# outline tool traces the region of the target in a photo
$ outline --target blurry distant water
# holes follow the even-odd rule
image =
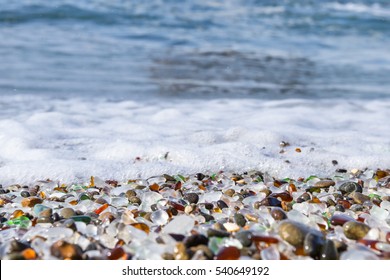
[[[167,98],[248,97],[272,99],[297,98],[376,98],[390,97],[390,0],[331,1],[287,0],[282,1],[266,0],[177,1],[167,0],[134,1],[126,0],[64,0],[60,1],[34,0],[0,0],[0,95],[27,94],[46,94],[63,97],[72,96],[106,96],[122,99],[162,97]]]
[[[29,183],[46,178],[68,182],[89,180],[91,175],[107,179],[145,178],[160,174],[188,174],[226,170],[237,172],[253,169],[261,170],[282,178],[315,175],[329,176],[336,168],[390,168],[390,0],[331,1],[267,0],[150,0],[146,1],[118,0],[0,0],[0,184]],[[281,150],[280,141],[289,142],[290,146]],[[298,146],[302,153],[294,152]]]

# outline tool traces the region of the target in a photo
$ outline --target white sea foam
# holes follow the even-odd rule
[[[335,3],[330,3],[326,5],[329,9],[330,8],[334,10],[343,11],[354,13],[363,14],[367,14],[378,17],[386,18],[390,18],[390,11],[389,9],[384,7],[377,3],[375,3],[371,5],[367,5],[359,3],[343,3],[333,2]]]
[[[297,100],[267,101],[256,99],[186,100],[176,101],[127,101],[113,102],[98,98],[88,99],[51,99],[47,97],[17,96],[2,96],[0,100],[0,184],[27,183],[48,178],[70,182],[85,181],[92,175],[107,179],[125,179],[150,176],[165,173],[175,174],[225,170],[239,171],[254,169],[268,172],[274,176],[304,176],[312,174],[329,175],[337,168],[390,168],[390,100]],[[280,153],[279,141],[286,141],[292,144]],[[339,165],[334,167],[331,160],[337,160]],[[301,153],[294,151],[299,146]]]

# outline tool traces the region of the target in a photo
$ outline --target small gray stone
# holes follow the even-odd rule
[[[62,210],[61,208],[60,214],[63,218],[67,219],[75,215],[75,211],[71,208],[63,208]]]

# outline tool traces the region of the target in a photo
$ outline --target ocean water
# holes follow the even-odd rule
[[[233,0],[221,1],[108,1],[68,0],[56,1],[30,0],[10,1],[0,0],[0,184],[27,183],[46,178],[70,182],[87,180],[92,175],[107,179],[125,179],[150,176],[164,173],[177,174],[258,169],[274,176],[293,177],[315,174],[326,176],[338,168],[390,168],[390,1],[377,1],[254,1]],[[282,140],[291,144],[282,150],[279,144]]]

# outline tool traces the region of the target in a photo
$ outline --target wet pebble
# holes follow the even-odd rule
[[[241,214],[239,213],[235,213],[234,216],[234,220],[237,225],[241,227],[244,227],[246,225],[246,221],[245,217]]]
[[[235,238],[240,241],[240,242],[244,247],[248,247],[251,246],[252,242],[251,237],[252,239],[252,235],[251,231],[244,230],[246,231],[240,231],[235,234]]]
[[[61,208],[60,215],[60,216],[66,219],[67,219],[75,215],[75,211],[71,208],[63,208],[62,210]]]
[[[351,198],[352,198],[355,203],[360,204],[361,204],[367,201],[370,201],[370,197],[363,194],[359,192],[354,191],[347,196]]]
[[[344,233],[347,238],[355,240],[361,239],[369,232],[370,228],[369,226],[363,223],[354,221],[348,221],[350,222],[346,222],[343,226]]]
[[[198,194],[194,193],[188,193],[186,194],[185,194],[184,198],[190,203],[197,204],[199,200],[199,198]]]
[[[313,185],[316,187],[321,188],[326,188],[332,186],[336,185],[334,184],[336,183],[332,180],[321,180],[317,182]]]
[[[362,188],[358,183],[352,182],[347,182],[340,185],[339,189],[343,194],[347,194],[351,193],[355,191],[361,193],[362,193]]]
[[[271,216],[277,221],[278,221],[282,220],[287,219],[287,215],[286,214],[282,209],[278,208],[273,208],[271,211]]]
[[[40,204],[44,201],[40,198],[36,197],[29,197],[22,199],[21,204],[24,207],[33,207],[37,204]]]
[[[309,227],[303,224],[295,222],[288,220],[283,220],[279,226],[279,230],[278,230],[280,237],[292,245],[296,247],[301,247],[303,246],[306,234],[310,232],[311,231],[313,232]],[[321,233],[317,232],[317,235],[321,235]]]
[[[186,238],[185,237],[184,244],[186,248],[189,248],[194,246],[203,245],[207,245],[208,243],[208,238],[205,236],[201,234],[194,234],[196,235],[192,235]]]
[[[229,247],[224,247],[220,249],[216,255],[215,259],[218,260],[238,260],[240,257],[240,251],[237,247],[231,246],[227,246]]]
[[[58,258],[59,259],[77,260],[81,260],[82,258],[82,249],[77,245],[69,243],[61,240],[56,242],[51,246],[50,251],[53,256]]]

